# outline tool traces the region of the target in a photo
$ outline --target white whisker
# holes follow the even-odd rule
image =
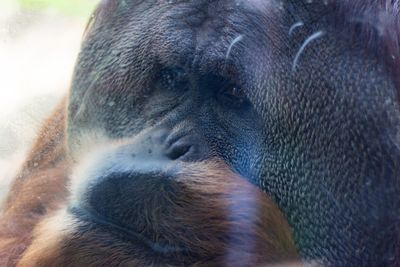
[[[326,33],[322,31],[318,31],[307,38],[302,45],[297,53],[293,62],[292,69],[292,71],[295,71],[296,68],[301,55],[304,51],[307,46],[313,41],[321,37]]]
[[[291,36],[293,34],[294,30],[300,27],[304,26],[304,23],[300,21],[296,23],[291,26],[289,30],[289,36]]]
[[[228,59],[232,50],[233,46],[239,42],[243,39],[243,35],[240,35],[236,37],[231,43],[226,54],[226,57],[224,58]]]

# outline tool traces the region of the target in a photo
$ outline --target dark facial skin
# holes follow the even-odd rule
[[[304,4],[299,1],[198,1],[103,1],[86,35],[75,73],[70,99],[68,132],[70,149],[73,153],[81,143],[80,139],[87,132],[99,129],[112,139],[139,137],[133,152],[140,157],[156,147],[160,148],[154,157],[145,160],[157,166],[158,156],[168,161],[194,162],[216,157],[224,161],[236,172],[261,188],[273,198],[287,217],[300,253],[306,259],[319,260],[329,266],[389,266],[394,263],[399,231],[399,135],[400,116],[394,83],[384,62],[379,56],[366,48],[365,41],[343,28],[333,23],[335,16],[330,6],[323,3]],[[146,138],[157,139],[155,143],[146,144]],[[304,26],[290,28],[300,20]]]

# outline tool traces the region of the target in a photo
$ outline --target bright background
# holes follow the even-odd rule
[[[36,132],[42,121],[55,106],[61,97],[67,92],[76,58],[79,51],[81,39],[86,22],[98,0],[0,0],[0,197],[3,196],[9,182],[14,176],[19,166],[31,144]]]

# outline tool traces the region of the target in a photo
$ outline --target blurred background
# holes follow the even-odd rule
[[[68,90],[75,61],[78,54],[82,35],[88,19],[98,0],[0,0],[0,198],[6,192],[9,182],[14,176],[33,140],[37,131],[43,120],[54,108],[60,99]]]

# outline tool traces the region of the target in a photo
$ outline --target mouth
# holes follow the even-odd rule
[[[95,211],[80,207],[74,206],[70,206],[67,211],[84,224],[84,227],[90,231],[95,229],[109,233],[118,240],[128,243],[135,249],[147,252],[154,258],[162,258],[167,261],[169,257],[173,261],[175,261],[177,255],[190,258],[193,257],[192,253],[187,249],[163,239],[161,236],[157,236],[157,240],[153,240],[147,237],[142,231],[138,231],[124,227],[102,216]]]

